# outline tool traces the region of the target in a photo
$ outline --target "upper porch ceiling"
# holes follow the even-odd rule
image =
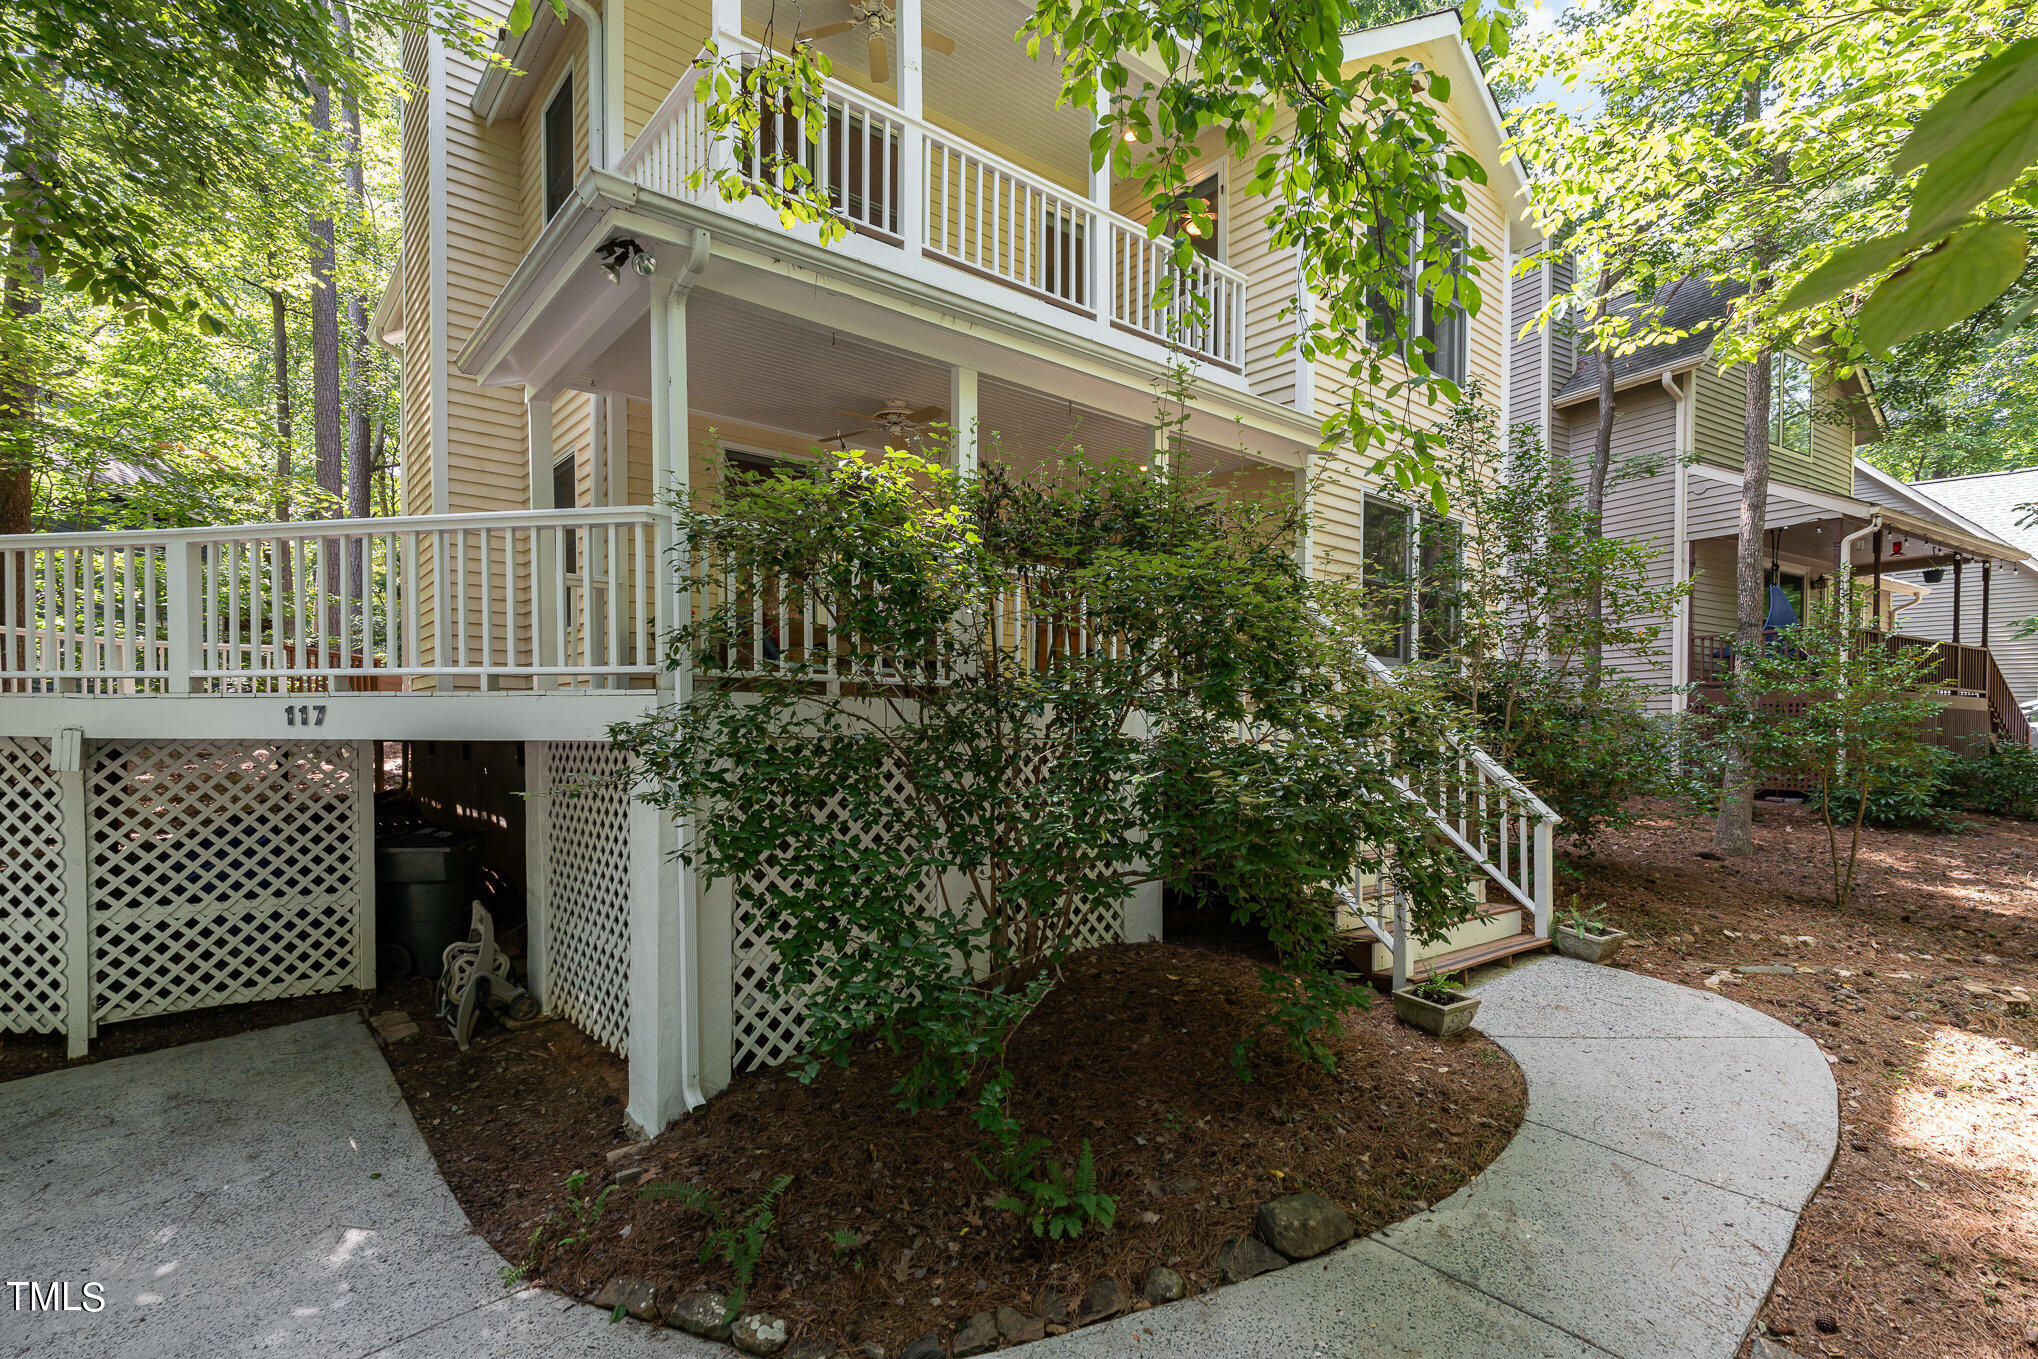
[[[744,427],[775,432],[805,446],[877,449],[886,441],[867,429],[872,420],[858,417],[895,400],[910,408],[936,407],[935,422],[947,420],[951,378],[948,364],[712,291],[704,286],[691,297],[688,310],[688,402],[695,418],[729,429]],[[980,383],[978,402],[982,457],[1026,469],[1048,465],[1063,455],[1147,460],[1152,427],[1127,413],[1115,414],[1022,384],[986,376]],[[649,324],[642,320],[588,366],[577,386],[650,399]],[[1265,465],[1239,449],[1193,439],[1184,450],[1185,465],[1200,476]]]

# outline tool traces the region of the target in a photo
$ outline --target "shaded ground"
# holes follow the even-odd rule
[[[88,1055],[74,1062],[66,1058],[67,1040],[63,1034],[0,1035],[0,1082],[120,1057],[128,1056],[365,1008],[361,992],[349,988],[339,992],[213,1008],[105,1025],[91,1043]]]
[[[1336,1075],[1264,1054],[1249,1085],[1233,1076],[1228,1058],[1236,1038],[1254,1029],[1265,1006],[1251,962],[1210,949],[1160,943],[1086,953],[1013,1044],[1023,1121],[1066,1158],[1090,1141],[1101,1186],[1118,1198],[1116,1229],[1050,1248],[1017,1231],[973,1160],[980,1137],[965,1112],[901,1113],[889,1092],[895,1064],[878,1052],[803,1086],[781,1071],[742,1076],[702,1114],[681,1122],[640,1154],[606,1155],[622,1145],[624,1068],[564,1023],[487,1036],[463,1056],[430,1027],[391,1048],[391,1064],[442,1171],[479,1231],[512,1260],[525,1256],[532,1233],[553,1214],[573,1215],[565,1179],[585,1170],[591,1197],[622,1167],[646,1166],[649,1181],[699,1184],[734,1211],[748,1210],[777,1175],[792,1175],[752,1288],[750,1305],[793,1319],[798,1335],[898,1347],[916,1335],[1004,1303],[1034,1315],[1048,1290],[1079,1291],[1094,1278],[1114,1277],[1133,1294],[1150,1264],[1171,1264],[1197,1293],[1216,1285],[1218,1247],[1246,1231],[1260,1201],[1299,1188],[1317,1189],[1344,1205],[1362,1234],[1444,1198],[1500,1152],[1520,1121],[1525,1087],[1511,1060],[1476,1034],[1441,1044],[1395,1025],[1384,1003],[1350,1020]],[[579,1297],[618,1275],[653,1280],[666,1300],[694,1286],[728,1282],[726,1265],[698,1261],[707,1226],[699,1213],[622,1188],[610,1196],[584,1242],[545,1250],[536,1276]]]
[[[1664,814],[1601,841],[1593,855],[1573,858],[1579,889],[1634,936],[1621,962],[1639,972],[1710,989],[1774,1015],[1817,1038],[1833,1065],[1841,1100],[1841,1143],[1832,1175],[1808,1208],[1761,1320],[1782,1343],[1801,1354],[1914,1359],[1977,1359],[2038,1354],[2038,1019],[2003,995],[2010,987],[2038,987],[2038,825],[1968,817],[1960,834],[1866,831],[1856,898],[1844,915],[1830,905],[1823,826],[1805,809],[1764,803],[1758,810],[1757,855],[1741,861],[1709,861],[1710,822]],[[1746,974],[1736,968],[1786,965],[1789,975]]]

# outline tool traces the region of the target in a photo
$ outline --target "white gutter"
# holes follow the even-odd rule
[[[1856,542],[1881,531],[1883,527],[1882,511],[1878,509],[1871,513],[1868,523],[1864,528],[1843,536],[1838,545],[1839,570],[1842,575],[1842,586],[1845,596],[1841,602],[1847,610],[1849,631],[1852,627],[1853,603],[1851,587],[1854,571],[1851,561],[1851,549]],[[1879,599],[1876,606],[1879,615]]]

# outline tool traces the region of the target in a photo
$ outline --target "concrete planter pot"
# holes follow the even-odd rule
[[[1565,956],[1589,962],[1600,963],[1609,962],[1620,950],[1628,936],[1622,931],[1609,931],[1602,933],[1575,930],[1559,925],[1553,932],[1553,942],[1558,952]]]
[[[1458,999],[1442,1003],[1423,998],[1407,988],[1391,993],[1397,1019],[1440,1038],[1447,1038],[1469,1027],[1480,1006],[1479,996],[1460,994]]]

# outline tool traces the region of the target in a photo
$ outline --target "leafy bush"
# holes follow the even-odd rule
[[[1423,655],[1437,669],[1439,685],[1472,717],[1480,742],[1559,814],[1564,832],[1578,841],[1634,821],[1640,798],[1686,795],[1690,790],[1672,719],[1651,709],[1658,696],[1613,661],[1661,661],[1665,626],[1688,586],[1659,581],[1652,542],[1601,535],[1567,461],[1544,447],[1531,426],[1520,426],[1505,440],[1476,383],[1439,432],[1453,455],[1443,472],[1466,550],[1427,554],[1420,587],[1425,625]],[[1647,464],[1616,467],[1613,481],[1652,472]]]
[[[1003,1116],[1007,1041],[1052,989],[1066,954],[1143,884],[1201,882],[1240,917],[1261,923],[1281,956],[1264,977],[1279,1027],[1299,1052],[1328,1065],[1336,1017],[1358,997],[1330,971],[1339,958],[1330,893],[1358,872],[1385,872],[1405,891],[1418,932],[1439,932],[1471,912],[1462,863],[1404,791],[1443,765],[1445,716],[1418,694],[1371,680],[1341,592],[1305,578],[1295,560],[1293,504],[1225,497],[1194,476],[1078,460],[1021,478],[1002,466],[989,438],[982,472],[967,477],[910,453],[822,458],[804,476],[733,481],[675,508],[697,608],[671,634],[667,664],[699,676],[684,700],[611,732],[648,801],[690,824],[685,853],[704,877],[724,880],[777,954],[769,986],[807,1014],[806,1076],[876,1038],[908,1058],[894,1091],[905,1109],[940,1108],[977,1093]],[[988,1128],[1004,1184],[1031,1179],[1021,1215],[1070,1230],[1109,1211],[1077,1172],[1024,1175],[1023,1135]]]
[[[1859,632],[1852,614],[1850,573],[1843,570],[1841,586],[1808,606],[1803,622],[1772,644],[1738,655],[1728,679],[1728,702],[1712,715],[1725,742],[1747,752],[1751,769],[1800,769],[1812,784],[1812,800],[1826,823],[1835,907],[1845,908],[1852,892],[1862,826],[1873,798],[1929,796],[1943,753],[1925,741],[1923,732],[1936,713],[1935,653],[1875,641]]]
[[[1958,827],[1949,812],[1947,779],[1956,758],[1938,746],[1924,746],[1913,753],[1914,762],[1905,777],[1873,785],[1863,800],[1861,788],[1849,785],[1834,789],[1835,813],[1842,819],[1850,818],[1857,807],[1861,807],[1863,824],[1892,829],[1923,829],[1947,832]]]
[[[1944,773],[1944,801],[1949,805],[1972,812],[2023,819],[2038,819],[2038,749],[2006,741],[1993,741],[1975,755],[1956,757],[1949,762]]]

